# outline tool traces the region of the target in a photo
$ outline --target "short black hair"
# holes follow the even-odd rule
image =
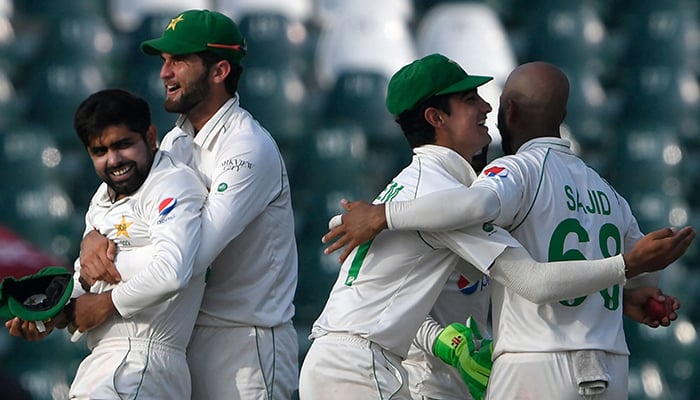
[[[402,113],[396,119],[408,141],[409,145],[413,148],[428,144],[433,144],[436,138],[435,129],[432,125],[428,123],[424,116],[426,108],[433,107],[439,109],[449,115],[451,111],[449,99],[453,94],[447,94],[430,97],[413,108]]]
[[[147,102],[143,99],[134,95],[127,91],[119,89],[106,89],[94,93],[85,99],[78,107],[74,116],[74,129],[86,148],[89,146],[91,140],[100,136],[109,126],[125,125],[131,130],[140,134],[145,139],[151,123],[151,113]]]

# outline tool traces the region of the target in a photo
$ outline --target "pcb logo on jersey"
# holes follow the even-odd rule
[[[157,224],[163,223],[175,217],[173,216],[168,216],[177,205],[177,199],[172,197],[168,197],[160,202],[158,206],[158,210],[160,218],[157,222]]]
[[[483,171],[483,175],[490,177],[496,177],[505,178],[508,176],[508,172],[505,167],[495,166]]]

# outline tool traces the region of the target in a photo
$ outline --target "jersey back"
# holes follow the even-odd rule
[[[570,150],[567,140],[551,138],[541,138],[526,143],[515,155],[501,158],[487,167],[474,184],[488,187],[496,192],[501,202],[501,213],[493,223],[507,229],[529,252],[536,261],[552,261],[598,259],[616,255],[632,247],[642,235],[627,203],[609,184]],[[530,302],[499,284],[492,281],[495,352],[545,352],[592,348],[619,354],[628,354],[622,324],[622,288],[617,285],[589,295],[549,304],[539,305]]]

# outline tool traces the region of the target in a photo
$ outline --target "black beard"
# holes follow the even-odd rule
[[[208,81],[209,70],[208,70],[200,76],[190,87],[191,88],[188,92],[184,92],[180,99],[176,101],[169,101],[167,98],[164,102],[164,106],[165,110],[171,113],[186,114],[189,112],[204,99],[210,95],[210,87]]]

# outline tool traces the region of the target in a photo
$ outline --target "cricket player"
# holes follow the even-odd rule
[[[86,234],[94,229],[117,243],[120,252],[115,262],[123,280],[114,286],[100,280],[90,288],[81,287],[79,259],[75,263],[73,302],[67,309],[78,332],[87,332],[87,343],[91,352],[81,363],[69,391],[71,399],[105,399],[128,398],[190,400],[191,387],[185,349],[191,335],[204,290],[205,268],[194,268],[194,260],[200,237],[200,211],[206,197],[206,190],[192,170],[156,148],[156,129],[150,122],[150,111],[145,101],[121,90],[103,90],[88,97],[77,109],[74,122],[75,129],[85,146],[97,173],[103,181],[93,196],[86,214]],[[9,327],[11,334],[37,340],[49,333],[38,335],[34,325],[13,320]]]
[[[410,399],[406,371],[402,365],[414,336],[455,268],[469,279],[480,278],[484,273],[500,283],[512,282],[523,274],[534,277],[512,285],[514,293],[539,301],[558,300],[585,295],[615,284],[625,284],[626,277],[667,265],[680,255],[674,242],[665,241],[661,252],[637,249],[629,254],[593,261],[563,261],[559,263],[535,263],[518,243],[502,229],[491,224],[476,227],[439,232],[407,231],[385,231],[353,251],[343,264],[323,311],[313,325],[310,337],[313,341],[302,366],[300,378],[300,400],[378,398]],[[475,173],[467,161],[491,140],[484,123],[491,108],[478,94],[477,88],[489,81],[489,77],[470,76],[454,62],[439,54],[432,54],[403,67],[390,80],[386,102],[388,110],[396,116],[415,152],[411,164],[398,174],[377,198],[377,203],[414,199],[437,191],[467,185],[475,178]],[[552,281],[546,278],[559,268],[566,268],[571,272]],[[659,241],[648,240],[644,247],[660,245]]]
[[[245,41],[234,21],[219,12],[204,10],[188,10],[173,17],[164,29],[162,36],[143,42],[140,47],[144,53],[162,59],[160,75],[165,91],[164,105],[167,111],[180,114],[175,127],[162,139],[161,148],[194,169],[209,191],[202,213],[202,235],[195,263],[198,268],[212,267],[187,355],[192,375],[193,399],[266,399],[289,400],[298,387],[298,339],[292,320],[295,311],[293,303],[297,281],[297,255],[290,187],[285,163],[273,138],[241,105],[236,89],[243,72],[241,62],[247,51]],[[105,258],[108,244],[100,235],[92,235],[85,240],[96,240],[98,250],[91,252],[86,241],[82,246],[84,268],[95,266],[94,259]],[[97,277],[112,276],[110,261],[96,273],[86,270],[85,278],[90,281]]]
[[[513,71],[504,85],[499,114],[499,125],[504,153],[508,155],[489,164],[470,189],[463,188],[423,198],[423,202],[386,205],[387,223],[395,228],[439,230],[465,226],[486,221],[505,228],[528,249],[535,259],[547,261],[601,258],[628,251],[643,237],[627,202],[610,185],[571,151],[568,141],[560,138],[559,129],[565,117],[569,88],[568,80],[562,71],[548,63],[536,62],[522,65]],[[580,399],[618,399],[627,398],[628,354],[622,325],[623,293],[621,285],[617,284],[585,296],[575,296],[560,302],[534,302],[515,292],[511,286],[492,280],[494,343],[494,365],[488,386],[487,399],[533,398]],[[638,313],[646,298],[636,292],[659,294],[659,290],[633,289],[633,287],[657,285],[657,274],[649,274],[630,281],[625,293],[625,307],[636,308],[637,319],[652,326],[667,325],[676,315],[672,313],[659,322]],[[688,235],[685,241],[689,244],[695,234],[691,228],[685,228],[673,236]],[[562,275],[572,273],[567,268],[557,272]]]

